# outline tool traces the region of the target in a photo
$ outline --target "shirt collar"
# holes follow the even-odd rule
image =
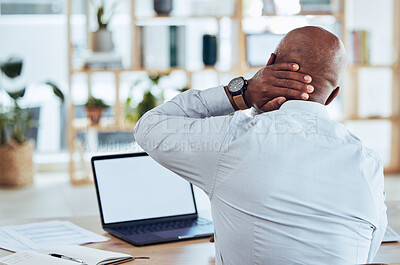
[[[330,119],[329,115],[325,106],[319,103],[310,101],[298,100],[291,100],[284,102],[280,108],[280,110],[287,110],[292,109],[304,111],[314,113],[318,116],[323,118]]]

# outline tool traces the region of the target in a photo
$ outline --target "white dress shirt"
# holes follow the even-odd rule
[[[358,264],[372,261],[382,241],[387,224],[384,190],[383,167],[378,157],[340,123],[330,119],[324,106],[318,103],[305,101],[287,101],[278,110],[249,117],[240,112],[228,115],[234,111],[222,86],[202,91],[190,90],[146,113],[140,120],[135,129],[135,137],[138,143],[153,159],[205,191],[210,199],[215,230],[216,264],[271,264],[275,265],[302,264]]]

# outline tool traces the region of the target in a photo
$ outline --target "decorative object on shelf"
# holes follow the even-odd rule
[[[108,108],[109,106],[101,99],[90,96],[84,106],[85,106],[86,112],[88,117],[92,124],[96,125],[97,124],[98,124],[102,116],[104,110]]]
[[[213,66],[216,64],[217,58],[217,41],[216,36],[212,35],[207,35],[207,34],[203,36],[203,62],[205,66]]]
[[[167,15],[172,11],[173,7],[173,1],[171,0],[154,0],[154,8],[155,12],[159,15]]]
[[[140,44],[140,66],[143,68],[155,70],[164,70],[166,71],[172,67],[185,67],[186,31],[186,26],[182,25],[147,25],[145,26],[139,26],[140,37],[141,41]]]
[[[348,51],[349,49],[348,55],[349,53],[348,59],[349,63],[354,64],[362,64],[366,65],[370,63],[370,58],[369,60],[370,54],[370,34],[368,31],[364,30],[352,30],[349,35],[348,42]]]
[[[111,0],[91,0],[92,5],[96,11],[96,18],[98,26],[98,30],[92,33],[92,51],[97,52],[112,52],[114,46],[112,38],[112,32],[108,30],[108,26],[114,14],[117,7],[121,2],[120,0],[113,1]]]
[[[0,87],[0,94],[2,89],[9,95],[13,102],[12,106],[5,106],[5,102],[0,102],[0,152],[1,156],[0,163],[0,186],[25,186],[33,183],[34,168],[32,159],[35,145],[33,140],[26,139],[25,135],[27,130],[32,126],[31,117],[28,110],[21,108],[17,101],[25,95],[26,88],[10,91],[4,88]],[[2,73],[9,78],[15,78],[21,75],[23,64],[22,58],[11,58],[6,61],[0,63],[1,74]],[[45,83],[52,88],[55,95],[60,98],[63,103],[64,95],[54,83],[50,82]]]

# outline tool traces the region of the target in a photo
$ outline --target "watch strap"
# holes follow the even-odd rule
[[[243,110],[248,109],[248,108],[245,102],[242,94],[240,94],[232,97],[234,102],[239,110]]]

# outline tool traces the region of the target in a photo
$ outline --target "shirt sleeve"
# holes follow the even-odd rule
[[[367,263],[372,263],[374,258],[378,251],[384,237],[386,230],[388,221],[387,220],[387,212],[386,214],[387,208],[385,202],[384,182],[383,167],[382,162],[375,163],[375,171],[373,171],[375,178],[371,186],[376,190],[375,201],[376,208],[377,214],[377,220],[374,231],[372,235],[372,238],[369,251]]]
[[[169,169],[205,191],[208,196],[211,197],[214,178],[216,174],[219,154],[223,147],[223,143],[229,127],[232,116],[226,115],[235,112],[222,86],[220,86],[202,91],[191,89],[177,96],[173,99],[147,112],[139,121],[134,130],[134,136],[138,144],[156,161],[165,167]]]

